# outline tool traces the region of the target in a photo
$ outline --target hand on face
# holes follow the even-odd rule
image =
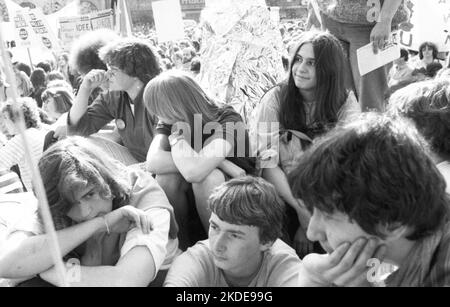
[[[91,70],[84,78],[82,84],[82,86],[90,90],[92,90],[96,88],[101,86],[105,88],[106,87],[107,89],[109,80],[109,76],[106,71],[102,70]]]
[[[342,244],[330,254],[318,255],[320,254],[310,254],[305,257],[302,262],[303,269],[302,274],[308,275],[302,277],[307,279],[315,285],[326,286],[369,286],[368,275],[369,266],[368,261],[372,259],[378,259],[380,263],[383,261],[386,251],[386,247],[380,244],[378,239],[370,238],[372,239],[360,238],[351,244],[347,242]]]

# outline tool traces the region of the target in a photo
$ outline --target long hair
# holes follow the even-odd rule
[[[185,122],[190,124],[191,129],[194,128],[194,115],[198,114],[202,114],[202,124],[217,121],[218,117],[219,106],[214,102],[190,76],[176,71],[167,71],[156,77],[149,82],[144,92],[144,104],[149,112],[163,118],[171,119],[180,122]]]
[[[98,189],[101,196],[106,198],[113,197],[113,210],[128,204],[130,199],[131,186],[127,178],[128,173],[125,166],[119,162],[108,158],[103,151],[88,140],[81,137],[71,137],[59,142],[58,142],[47,150],[43,155],[39,162],[39,169],[41,174],[48,199],[51,213],[57,229],[63,229],[73,224],[67,214],[75,203],[75,194],[79,191],[88,187],[93,186]]]
[[[291,57],[289,69],[289,78],[280,84],[281,94],[281,105],[279,115],[279,119],[282,126],[287,129],[297,130],[305,133],[313,137],[317,134],[325,132],[327,127],[334,126],[338,119],[338,113],[340,109],[344,104],[348,96],[345,84],[344,66],[345,60],[343,50],[338,40],[331,34],[324,32],[308,32],[303,34]],[[307,126],[306,112],[303,98],[295,84],[292,73],[295,57],[301,47],[308,43],[312,44],[315,57],[315,64],[317,84],[315,90],[315,110],[313,116],[314,119],[312,125]],[[312,126],[324,127],[323,131],[313,132],[317,129]]]

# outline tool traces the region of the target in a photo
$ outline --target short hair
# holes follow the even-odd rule
[[[46,62],[41,62],[37,64],[36,67],[41,68],[47,73],[49,73],[52,69],[50,63]]]
[[[397,117],[405,117],[411,119],[415,124],[420,133],[424,136],[431,146],[432,151],[439,155],[450,159],[450,80],[444,79],[436,79],[412,84],[394,93],[390,98],[387,111],[390,116]]]
[[[25,124],[26,128],[37,128],[40,126],[41,122],[40,118],[39,109],[35,100],[29,97],[22,97],[17,99],[18,107],[22,110],[24,117]],[[7,103],[2,109],[2,113],[7,114],[11,121],[16,122],[19,118],[19,114],[16,112],[17,110],[11,103]]]
[[[408,49],[402,48],[400,50],[401,55],[400,58],[402,58],[407,62],[409,59],[409,52],[406,50]]]
[[[46,75],[45,71],[41,68],[36,68],[32,73],[30,79],[31,82],[35,90],[39,89],[41,87],[45,87],[46,85]]]
[[[161,69],[159,64],[159,60],[149,44],[140,40],[134,39],[124,39],[118,41],[112,42],[100,49],[99,54],[100,58],[107,64],[118,68],[131,77],[137,77],[142,83],[146,84],[153,78],[161,73]]]
[[[194,57],[196,58],[193,58],[191,62],[190,69],[192,72],[199,73],[201,69],[201,62],[199,58],[198,57]]]
[[[70,54],[70,66],[81,74],[84,75],[90,72],[91,70],[96,69],[106,70],[107,68],[105,63],[100,58],[98,53],[100,49],[110,43],[119,39],[119,36],[114,31],[105,29],[98,30],[86,33],[76,40],[72,46]]]
[[[47,79],[50,82],[56,80],[65,80],[65,79],[62,73],[54,70],[49,73],[48,72]]]
[[[438,53],[438,49],[437,45],[431,42],[425,42],[421,44],[419,48],[419,58],[422,60],[424,56],[423,55],[423,49],[427,47],[431,48],[433,52],[433,59],[437,59]]]
[[[131,187],[128,178],[126,167],[119,162],[109,158],[104,152],[91,141],[81,137],[71,137],[53,144],[43,155],[38,164],[46,192],[52,216],[57,230],[69,227],[72,223],[67,214],[75,202],[74,197],[76,192],[92,185],[96,187],[102,197],[113,197],[113,210],[128,204],[130,200]]]
[[[13,65],[17,68],[16,69],[23,72],[29,77],[31,76],[31,70],[30,66],[24,63],[20,62],[17,62]]]
[[[334,130],[314,144],[302,157],[297,168],[288,176],[294,196],[302,199],[310,211],[315,208],[327,213],[341,212],[349,216],[350,220],[355,222],[368,234],[384,238],[385,234],[380,227],[400,225],[410,227],[412,231],[406,238],[410,240],[418,240],[436,232],[447,218],[450,201],[445,191],[446,187],[445,180],[427,153],[426,143],[412,123],[404,119],[394,119],[387,116],[368,113],[361,116],[360,120],[348,125]]]
[[[260,240],[263,244],[273,242],[282,235],[283,224],[285,212],[285,205],[273,185],[261,178],[248,176],[240,178],[233,179],[222,184],[213,191],[208,200],[210,210],[222,220],[230,224],[252,226],[258,227]]]
[[[41,97],[43,102],[47,100],[51,97],[54,98],[56,111],[61,114],[63,114],[67,112],[71,109],[73,103],[74,97],[70,90],[68,88],[64,87],[53,87],[47,89],[43,92]]]

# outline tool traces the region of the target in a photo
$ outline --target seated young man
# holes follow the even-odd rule
[[[260,178],[245,177],[225,182],[215,190],[209,199],[209,206],[212,212],[210,220],[209,240],[199,242],[176,259],[166,277],[165,286],[188,287],[226,287],[230,286],[257,287],[297,286],[300,261],[293,249],[279,239],[282,233],[284,208],[284,203],[279,197],[274,187]]]
[[[310,254],[303,259],[299,276],[300,286],[363,285],[380,281],[378,270],[383,261],[399,268],[384,281],[387,286],[450,286],[450,230],[448,222],[448,208],[450,200],[445,191],[445,181],[426,151],[426,143],[412,124],[403,120],[369,114],[354,123],[335,130],[314,145],[304,156],[290,178],[292,189],[297,196],[302,198],[313,214],[306,234],[310,240],[320,242],[329,255]]]
[[[408,118],[412,120],[421,134],[422,134],[431,146],[432,157],[445,179],[447,183],[447,193],[450,193],[450,81],[445,78],[416,83],[396,92],[389,100],[388,110],[388,114],[395,117],[400,116]]]

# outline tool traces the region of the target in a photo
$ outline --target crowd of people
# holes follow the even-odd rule
[[[263,95],[249,123],[231,106],[212,99],[195,78],[201,69],[202,41],[197,28],[188,27],[185,40],[159,44],[151,29],[141,25],[137,38],[123,38],[110,31],[98,30],[84,35],[74,43],[69,53],[58,54],[53,61],[31,67],[24,63],[13,63],[18,96],[16,105],[12,103],[12,85],[2,70],[0,79],[0,284],[18,286],[61,286],[51,255],[52,248],[37,207],[31,166],[25,156],[27,150],[37,160],[64,262],[79,261],[79,279],[69,281],[75,286],[263,287],[300,286],[450,286],[450,230],[448,221],[450,200],[450,85],[448,64],[439,59],[437,45],[425,41],[416,52],[404,49],[399,60],[361,77],[355,63],[355,47],[372,42],[375,49],[382,48],[387,33],[406,18],[403,1],[384,1],[378,22],[364,20],[368,6],[361,0],[337,1],[334,10],[320,6],[322,26],[329,31],[313,30],[303,21],[280,24],[280,31],[286,51],[282,58],[287,77]],[[17,108],[22,110],[29,145],[26,149],[17,128],[20,117]]]

